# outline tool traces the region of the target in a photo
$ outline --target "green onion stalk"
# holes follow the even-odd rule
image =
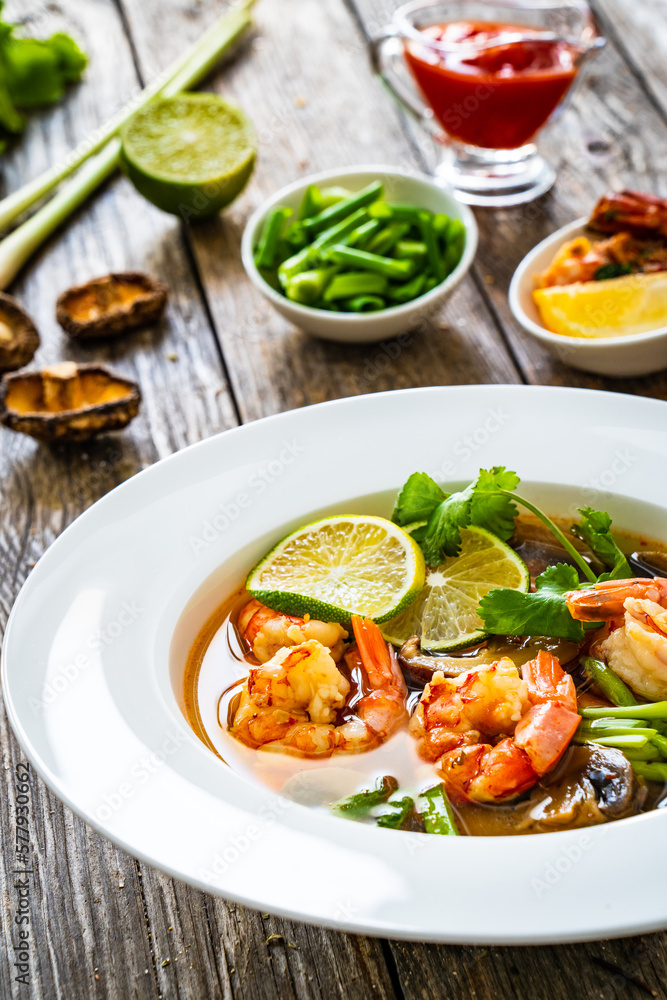
[[[198,84],[205,78],[221,57],[250,26],[253,0],[242,0],[226,11],[217,22],[166,71],[129,103],[90,139],[79,145],[62,165],[55,167],[0,201],[0,228],[5,228],[27,209],[78,169],[77,175],[61,188],[50,201],[0,242],[0,289],[5,289],[39,246],[120,166],[121,144],[117,133],[130,118],[156,96],[171,97]]]

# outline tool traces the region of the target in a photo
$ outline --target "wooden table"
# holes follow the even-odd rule
[[[119,482],[179,448],[248,420],[331,398],[410,386],[489,382],[573,385],[666,398],[667,376],[610,382],[559,365],[517,329],[505,298],[510,277],[521,257],[550,231],[586,212],[605,187],[628,185],[667,194],[667,96],[665,0],[596,0],[609,43],[562,121],[543,144],[558,173],[557,186],[539,202],[507,212],[478,211],[482,240],[473,272],[430,326],[396,351],[383,345],[347,347],[312,340],[280,320],[246,281],[239,258],[240,235],[249,211],[278,187],[310,171],[371,161],[426,167],[432,158],[430,144],[405,121],[368,71],[365,37],[383,25],[394,5],[381,0],[260,0],[256,31],[209,84],[244,106],[254,120],[261,140],[258,166],[250,187],[225,215],[189,230],[143,201],[123,178],[115,179],[50,242],[12,288],[38,322],[44,341],[35,361],[103,359],[142,383],[143,411],[127,432],[79,449],[53,450],[5,430],[1,434],[0,617],[3,625],[20,586],[43,551],[78,514]],[[15,768],[24,757],[1,714],[2,841],[4,864],[0,993],[3,998],[147,1000],[151,998],[402,998],[618,998],[667,997],[667,938],[662,934],[610,942],[530,949],[430,946],[366,939],[281,920],[188,888],[122,853],[71,814],[35,776],[32,783],[34,873],[31,900],[33,947],[28,987],[14,982],[12,943]],[[3,188],[9,192],[56,161],[174,58],[216,16],[217,0],[10,0],[7,12],[40,36],[62,28],[80,37],[92,58],[85,80],[56,108],[34,116],[23,140],[3,160]],[[143,268],[167,280],[173,292],[164,324],[92,352],[67,341],[54,320],[54,298],[65,287],[100,273],[127,268]],[[590,475],[604,468],[604,456],[594,456]],[[647,892],[665,891],[647,880]],[[504,901],[494,900],[501,922]]]

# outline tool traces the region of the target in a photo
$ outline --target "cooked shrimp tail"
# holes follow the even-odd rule
[[[565,595],[568,609],[573,618],[579,621],[588,622],[604,621],[622,617],[624,612],[624,604],[627,598],[643,599],[667,605],[667,578],[654,577],[656,578],[637,578],[606,581],[595,584],[588,588],[569,592]]]

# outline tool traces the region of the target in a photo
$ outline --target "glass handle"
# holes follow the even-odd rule
[[[397,29],[389,26],[377,36],[370,40],[369,47],[372,68],[401,108],[406,111],[422,125],[437,142],[444,143],[449,139],[436,121],[432,110],[423,100],[414,82],[404,58],[403,41]]]

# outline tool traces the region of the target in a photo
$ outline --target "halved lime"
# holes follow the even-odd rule
[[[330,517],[300,528],[278,543],[251,571],[246,582],[247,589],[252,596],[273,610],[302,617],[307,613],[317,619],[350,625],[350,615],[355,613],[383,622],[393,618],[412,603],[424,586],[425,566],[421,549],[403,529],[381,517],[358,515]]]
[[[507,588],[527,593],[531,584],[528,567],[512,548],[484,529],[472,526],[461,531],[462,543],[460,554],[455,557],[449,557],[438,568],[428,568],[425,585],[418,598],[398,616],[385,624],[382,631],[386,639],[396,646],[401,645],[412,635],[420,635],[423,650],[435,652],[453,651],[483,640],[486,636],[478,610],[480,599],[492,589]]]
[[[256,154],[256,139],[252,125],[241,110],[212,93],[192,93],[151,101],[130,120],[121,132],[123,147],[122,161],[125,170],[139,192],[160,209],[182,217],[186,221],[203,219],[217,213],[236,198],[247,182],[253,170]]]

